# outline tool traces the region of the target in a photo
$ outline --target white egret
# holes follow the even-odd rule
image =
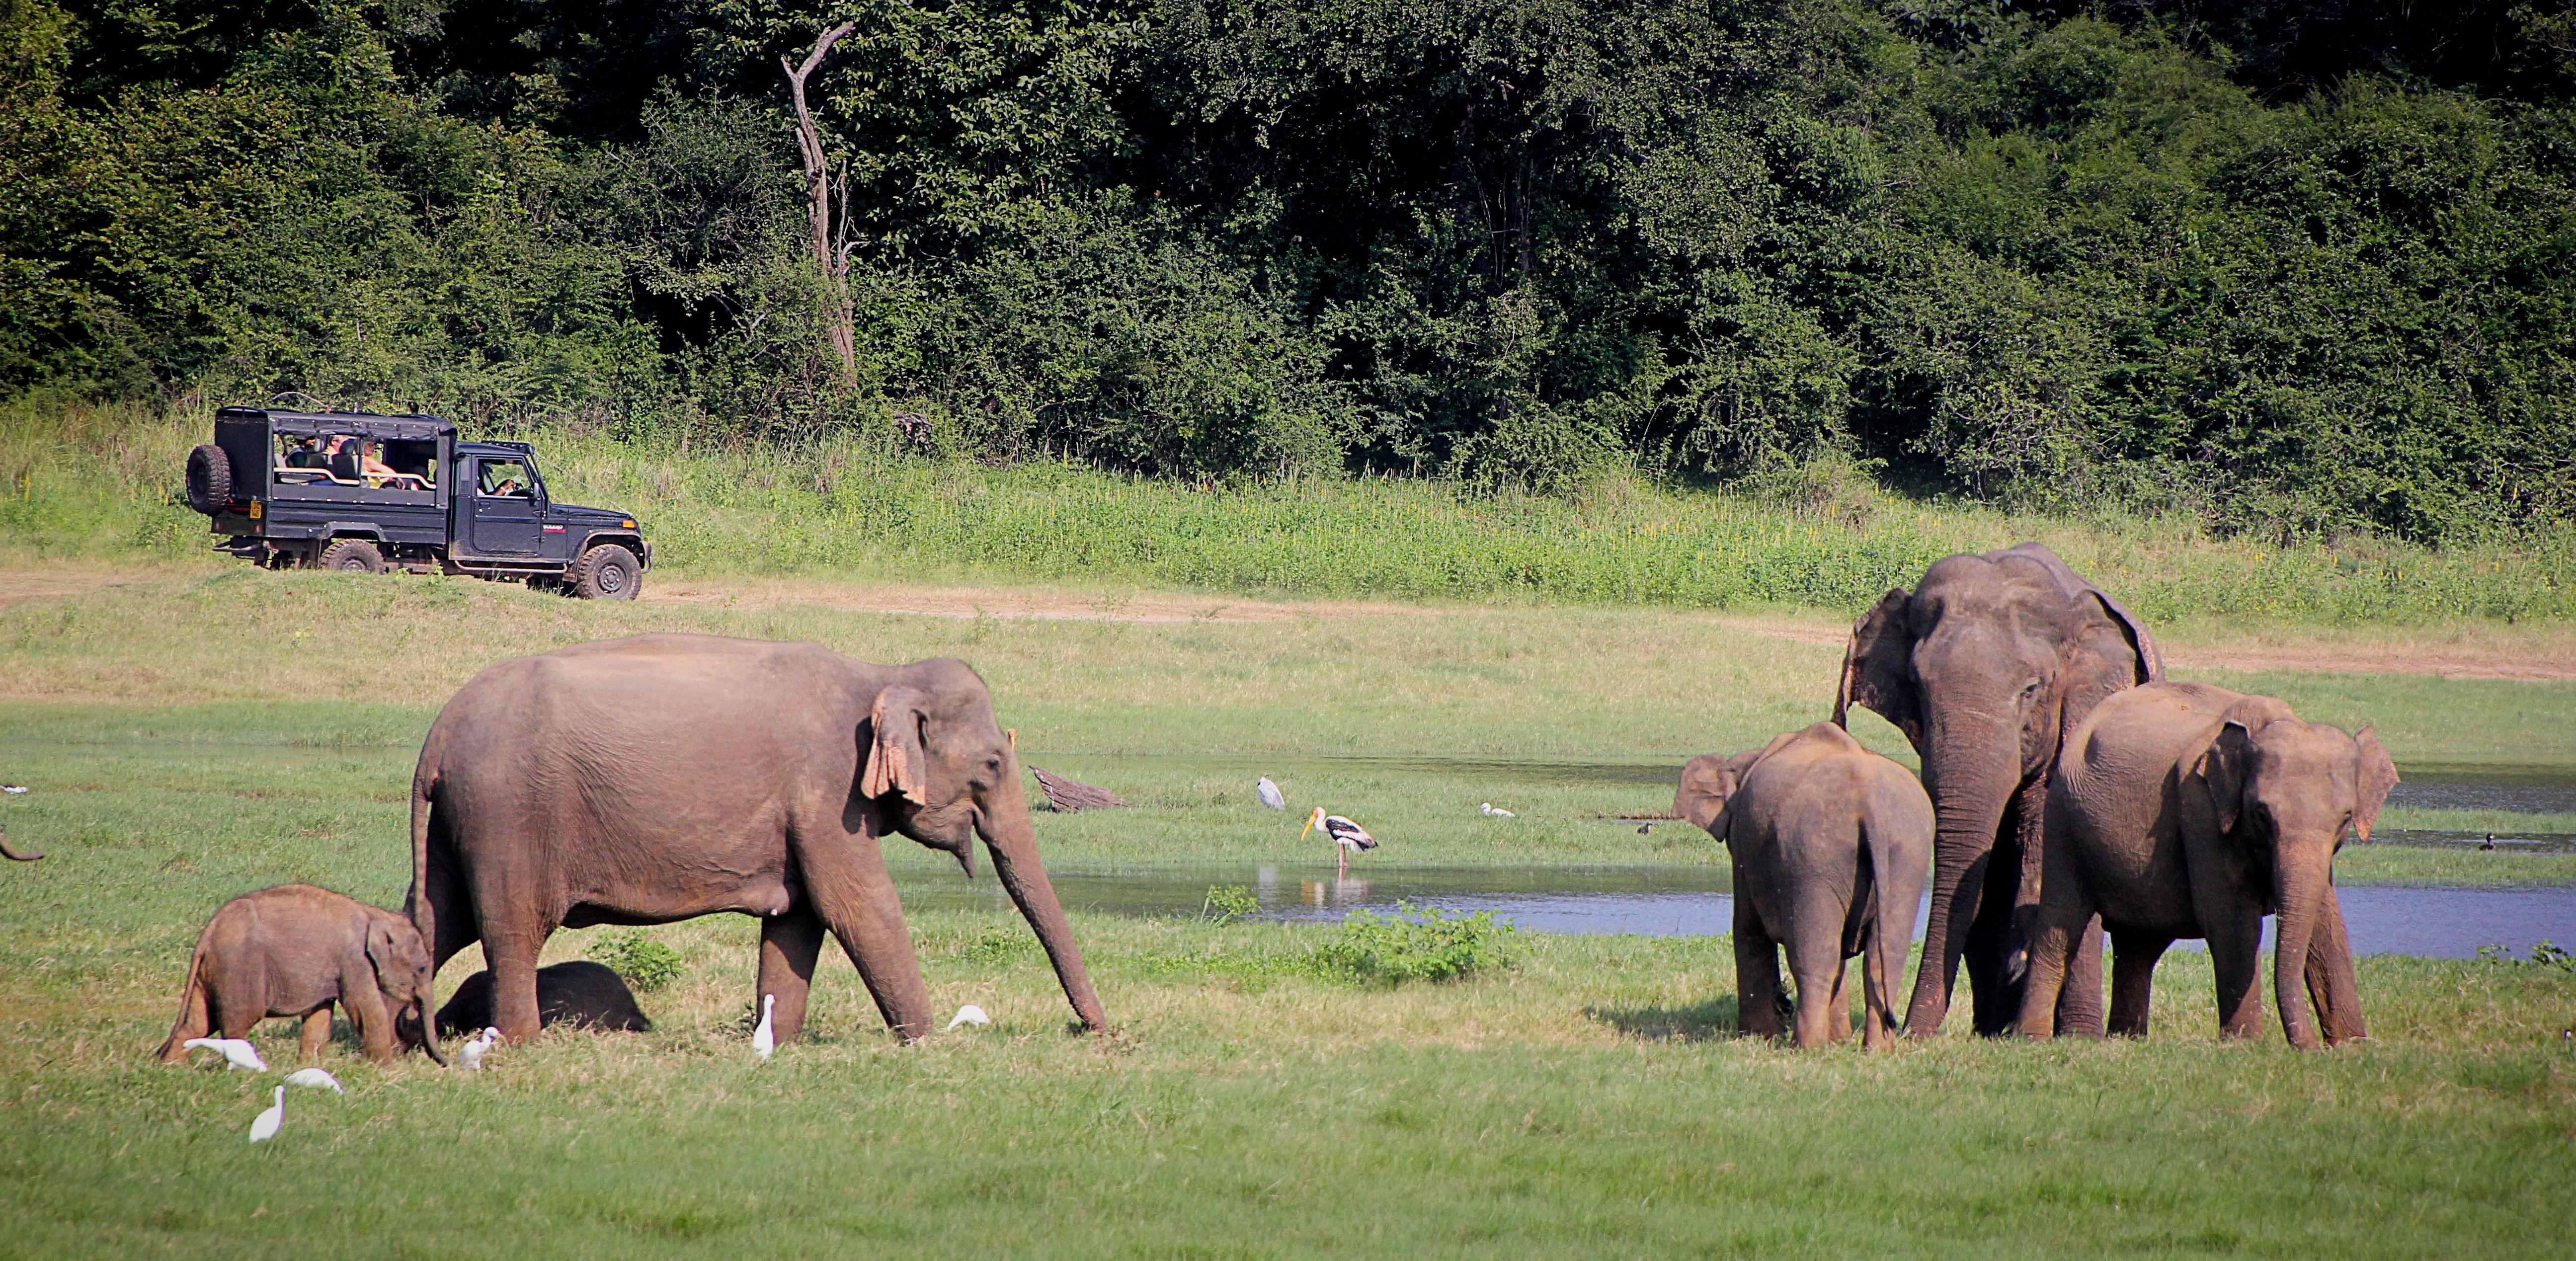
[[[268,1067],[254,1046],[248,1040],[223,1038],[197,1038],[185,1041],[182,1046],[189,1049],[208,1049],[221,1054],[233,1070],[264,1072]]]
[[[254,1143],[265,1141],[274,1137],[282,1126],[283,1112],[283,1099],[287,1089],[282,1085],[275,1088],[273,1104],[256,1116],[249,1132],[249,1142]]]
[[[465,1071],[481,1071],[483,1058],[500,1037],[498,1028],[487,1027],[481,1034],[465,1043],[459,1050],[459,1064]]]
[[[962,1025],[983,1026],[990,1024],[989,1016],[978,1005],[966,1004],[960,1008],[946,1029],[952,1031]]]
[[[1264,774],[1257,780],[1256,791],[1259,798],[1264,805],[1272,809],[1285,811],[1286,803],[1283,792],[1273,780]]]
[[[1322,807],[1317,807],[1310,816],[1305,829],[1301,830],[1301,842],[1309,832],[1320,826],[1335,843],[1340,872],[1346,874],[1349,855],[1376,848],[1380,843],[1352,819],[1337,815],[1327,815]]]
[[[1511,818],[1515,817],[1514,811],[1497,807],[1489,802],[1480,803],[1480,812],[1487,817],[1506,818]]]
[[[327,1088],[336,1093],[345,1093],[341,1085],[331,1073],[318,1067],[307,1067],[296,1071],[285,1078],[286,1085],[302,1088]]]
[[[764,994],[763,998],[762,1017],[752,1036],[752,1048],[758,1059],[765,1060],[772,1055],[775,1045],[773,1022],[774,994]]]

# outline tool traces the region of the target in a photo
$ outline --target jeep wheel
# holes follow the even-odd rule
[[[385,565],[381,552],[373,542],[363,539],[344,538],[334,540],[321,550],[317,567],[325,570],[376,573],[383,572]]]
[[[634,554],[621,545],[603,544],[587,550],[574,565],[568,577],[574,595],[586,599],[632,600],[640,588],[641,566]]]
[[[228,456],[221,447],[209,444],[196,446],[186,460],[186,499],[192,509],[211,516],[220,512],[230,503],[233,492],[233,481]]]

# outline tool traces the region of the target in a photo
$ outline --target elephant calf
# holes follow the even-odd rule
[[[2102,702],[2070,734],[2051,782],[2043,842],[2040,909],[2020,1025],[2023,1034],[2045,1038],[2070,942],[2097,913],[2114,942],[2112,1033],[2145,1035],[2154,965],[2174,939],[2206,938],[2214,968],[2222,1036],[2250,1038],[2261,1016],[2257,992],[2262,917],[2276,912],[2275,997],[2287,1040],[2304,1050],[2335,1042],[2365,1036],[2350,952],[2331,875],[2331,861],[2347,834],[2366,838],[2397,775],[2389,756],[2366,728],[2357,735],[2300,720],[2283,701],[2202,684],[2158,683],[2124,691]]]
[[[244,895],[222,906],[200,935],[181,997],[178,1019],[158,1054],[163,1062],[178,1062],[188,1055],[184,1043],[219,1029],[223,1037],[242,1038],[263,1018],[288,1016],[302,1019],[300,1055],[313,1059],[329,1036],[332,1004],[338,1003],[359,1031],[366,1055],[380,1063],[392,1063],[397,1044],[420,1047],[444,1065],[430,1030],[428,1005],[433,975],[427,949],[409,918],[312,885],[292,884]]]
[[[1779,951],[1785,947],[1796,986],[1795,1043],[1810,1048],[1841,1038],[1847,1030],[1848,1006],[1843,987],[1846,958],[1862,956],[1866,1047],[1890,1048],[1897,1029],[1891,1001],[1903,969],[1931,859],[1935,825],[1933,805],[1919,782],[1902,767],[1865,749],[1839,726],[1826,722],[1776,739],[1760,752],[1694,759],[1685,769],[1674,812],[1727,843],[1733,862],[1734,928],[1740,1026],[1748,1035],[1779,1033],[1780,994]]]
[[[597,962],[573,961],[543,967],[535,973],[540,1028],[561,1024],[620,1032],[650,1032],[653,1027],[625,982],[613,969]],[[441,1037],[475,1033],[495,1024],[494,975],[488,968],[467,978],[437,1014],[437,1028]]]

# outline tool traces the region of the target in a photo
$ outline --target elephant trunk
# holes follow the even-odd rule
[[[2276,887],[2279,891],[2276,931],[2275,996],[2285,1035],[2293,1046],[2303,1050],[2316,1049],[2322,1044],[2304,980],[2312,943],[2323,914],[2322,905],[2334,896],[2325,863],[2306,854],[2283,853],[2276,861]]]
[[[448,1063],[439,1047],[435,1022],[426,997],[415,997],[412,1004],[417,1022],[420,1046],[432,1061],[443,1067],[447,1067]]]
[[[0,856],[14,861],[29,862],[40,860],[46,856],[42,851],[22,850],[11,845],[5,834],[5,829],[0,829]]]
[[[1991,856],[2004,813],[2019,782],[2020,731],[2008,721],[1934,723],[1922,769],[1936,812],[1934,863],[1924,951],[1904,1023],[1909,1037],[1938,1033],[1947,1015],[1957,970],[1972,926],[1979,915]]]
[[[1108,1025],[1083,964],[1080,949],[1040,859],[1015,755],[988,808],[977,811],[976,828],[990,853],[997,878],[1031,926],[1049,958],[1070,1003],[1086,1031],[1101,1031]]]

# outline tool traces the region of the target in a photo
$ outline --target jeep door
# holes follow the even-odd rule
[[[539,507],[533,474],[525,458],[514,456],[478,456],[472,483],[468,542],[474,554],[497,556],[536,556],[539,546]]]

